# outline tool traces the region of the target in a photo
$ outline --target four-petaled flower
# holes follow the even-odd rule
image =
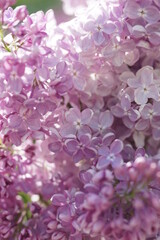
[[[122,165],[123,163],[123,159],[121,154],[120,154],[123,149],[123,142],[121,140],[115,139],[112,143],[110,147],[103,146],[99,148],[98,152],[100,156],[98,160],[97,165],[96,165],[98,169],[102,169],[108,167],[110,164],[114,169],[114,167],[118,167]]]

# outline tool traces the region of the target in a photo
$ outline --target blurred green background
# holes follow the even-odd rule
[[[25,5],[27,6],[30,13],[37,12],[35,11],[41,10],[46,11],[51,8],[55,10],[55,12],[60,10],[61,8],[61,0],[17,0],[17,2],[16,6],[21,5]]]

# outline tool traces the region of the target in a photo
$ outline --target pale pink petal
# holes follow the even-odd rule
[[[149,6],[144,9],[148,12],[144,15],[145,20],[149,22],[150,23],[157,22],[160,18],[160,13],[158,9],[156,9],[158,8],[153,6]]]
[[[144,92],[144,89],[143,88],[139,88],[135,90],[135,102],[138,104],[143,105],[141,104],[146,104],[148,100],[148,94]]]
[[[20,126],[20,125],[22,122],[22,118],[16,114],[12,114],[14,115],[10,115],[8,119],[9,126],[12,128],[16,128],[16,127]]]
[[[140,119],[136,124],[135,127],[138,131],[142,131],[148,128],[149,126],[149,120]]]
[[[93,33],[93,38],[96,45],[101,45],[105,40],[105,36],[104,38],[103,32],[99,31],[95,31],[97,32]]]
[[[65,117],[68,122],[72,123],[76,121],[81,119],[81,114],[79,110],[80,109],[74,108],[70,108],[72,109],[68,109],[70,110],[66,112]]]
[[[103,30],[102,28],[103,32],[105,32],[107,34],[112,34],[116,29],[116,25],[112,22],[108,22],[104,25],[103,26]]]
[[[93,111],[90,109],[85,109],[84,111],[83,109],[81,116],[81,120],[83,124],[88,124],[90,121],[93,115]]]
[[[114,105],[116,106],[111,107],[111,111],[113,115],[119,118],[123,117],[125,113],[125,112],[122,108],[122,107],[118,105]]]
[[[121,101],[121,105],[124,110],[127,111],[130,109],[131,105],[131,101],[129,95],[126,94],[122,96]]]
[[[138,4],[135,2],[131,0],[130,1],[129,0],[125,6],[124,11],[124,12],[126,16],[132,19],[137,19],[138,15],[138,11],[140,8],[139,4]]]
[[[100,124],[104,127],[107,128],[111,127],[113,123],[114,119],[114,118],[110,111],[108,110],[106,111],[101,113],[99,119]]]

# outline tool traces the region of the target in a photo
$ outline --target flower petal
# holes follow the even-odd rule
[[[123,142],[121,140],[117,139],[115,140],[114,141],[111,145],[110,150],[110,151],[116,155],[116,154],[120,153],[123,149]]]

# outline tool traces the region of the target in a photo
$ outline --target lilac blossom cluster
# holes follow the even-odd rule
[[[65,12],[75,16],[68,22],[57,24],[52,9],[44,13],[42,11],[29,15],[26,6],[19,6],[14,9],[10,7],[16,2],[12,0],[0,0],[0,136],[0,240],[151,240],[160,238],[160,90],[160,0],[63,0]]]

